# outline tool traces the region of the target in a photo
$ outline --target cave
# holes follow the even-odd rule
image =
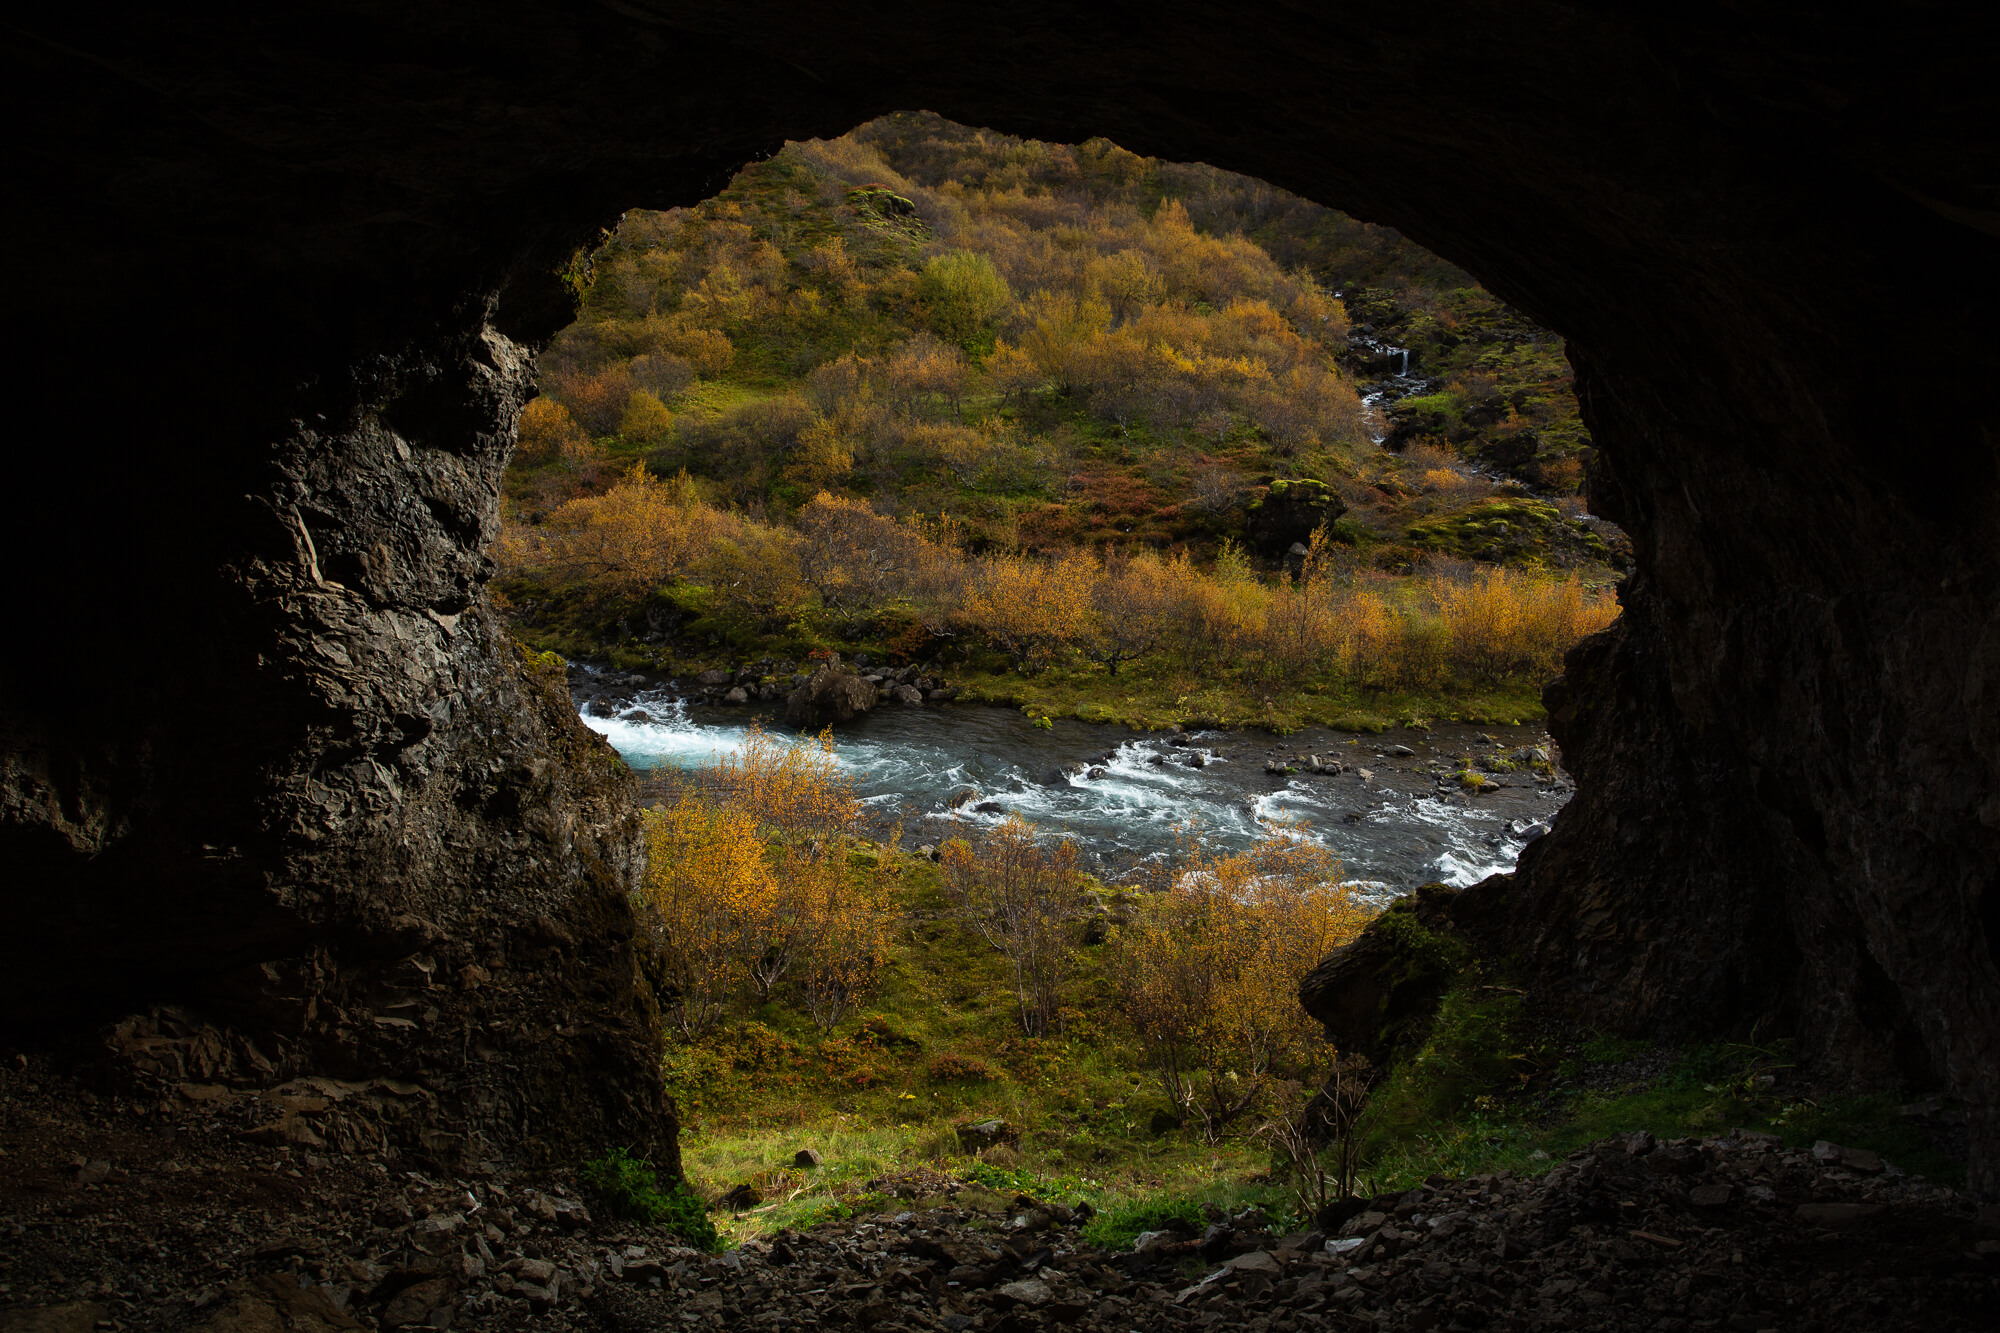
[[[673,1111],[658,1091],[658,1021],[629,943],[637,828],[616,767],[504,631],[484,595],[499,484],[538,348],[572,316],[566,266],[627,208],[690,205],[784,140],[829,135],[901,107],[1060,142],[1101,134],[1137,152],[1228,167],[1405,232],[1566,338],[1598,457],[1590,499],[1634,539],[1622,621],[1575,651],[1547,701],[1582,793],[1513,875],[1466,896],[1465,924],[1524,961],[1545,1001],[1618,1032],[1788,1034],[1822,1079],[1948,1090],[1966,1107],[1977,1193],[2000,1186],[2000,507],[1996,462],[2000,213],[1993,14],[1923,6],[1831,19],[1780,6],[1702,7],[1647,21],[1552,1],[1390,7],[1016,5],[985,9],[517,2],[40,12],[9,30],[16,368],[8,558],[14,643],[0,667],[0,848],[8,922],[0,962],[10,1040],[54,1040],[135,1014],[222,1025],[246,1060],[287,1071],[424,1071],[445,1095],[419,1135],[433,1154],[559,1155],[617,1140],[673,1162]]]

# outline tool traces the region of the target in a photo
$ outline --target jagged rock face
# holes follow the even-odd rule
[[[1269,492],[1251,507],[1246,517],[1246,529],[1252,545],[1268,555],[1284,555],[1297,545],[1309,543],[1315,530],[1336,522],[1346,511],[1347,506],[1337,493],[1319,481],[1278,481],[1272,483]]]
[[[514,645],[480,596],[512,424],[532,387],[527,356],[504,336],[488,328],[376,367],[342,415],[320,414],[271,443],[257,492],[234,498],[236,550],[209,575],[211,603],[183,632],[200,674],[176,680],[176,663],[127,663],[154,678],[166,716],[137,718],[111,710],[84,723],[129,728],[126,746],[64,754],[58,728],[71,719],[20,712],[16,725],[40,742],[0,756],[17,896],[1,962],[9,1014],[51,1024],[162,1000],[184,1000],[226,1028],[215,1042],[242,1055],[212,1069],[139,1063],[139,1075],[273,1084],[301,1074],[419,1077],[447,1099],[442,1115],[408,1117],[405,1148],[451,1167],[493,1152],[570,1153],[570,1141],[648,1142],[672,1163],[672,1117],[660,1106],[657,1026],[634,961],[630,893],[638,863],[637,820],[622,764],[572,713],[560,665],[536,663]]]
[[[1995,509],[1996,89],[1983,64],[1996,19],[1967,7],[1840,20],[1730,9],[1642,25],[1551,2],[1352,7],[1020,4],[919,14],[781,3],[516,4],[292,7],[254,14],[53,11],[16,35],[11,185],[33,207],[8,210],[22,356],[11,442],[23,504],[7,530],[16,644],[0,687],[1,827],[17,991],[65,1011],[206,988],[232,969],[325,948],[359,960],[395,957],[394,916],[442,914],[508,941],[532,899],[609,931],[576,947],[601,960],[631,860],[614,793],[560,753],[565,720],[513,705],[521,686],[479,601],[495,481],[523,381],[519,356],[568,317],[556,270],[623,207],[694,202],[749,156],[904,106],[1053,139],[1103,133],[1138,151],[1221,163],[1406,230],[1569,339],[1587,420],[1602,452],[1594,503],[1631,532],[1638,563],[1622,628],[1580,652],[1555,722],[1584,790],[1500,898],[1499,929],[1587,1015],[1633,1025],[1737,1026],[1782,1013],[1822,1067],[1935,1075],[1969,1099],[1984,1188],[2000,1155],[2000,783],[2000,509]],[[605,972],[581,1015],[622,1014],[629,998]],[[541,832],[512,795],[548,782]],[[637,1055],[614,1084],[644,1082]]]
[[[786,723],[796,728],[814,730],[837,723],[850,721],[874,708],[879,700],[879,692],[873,684],[836,662],[820,665],[787,699]]]

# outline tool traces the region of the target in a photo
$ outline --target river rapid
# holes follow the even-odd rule
[[[937,843],[966,830],[1017,814],[1048,834],[1074,837],[1100,877],[1113,879],[1144,860],[1173,851],[1191,819],[1206,846],[1233,851],[1272,834],[1272,820],[1290,821],[1335,852],[1351,880],[1371,897],[1387,897],[1435,880],[1462,886],[1512,868],[1522,848],[1552,820],[1571,792],[1566,776],[1540,780],[1524,769],[1491,775],[1500,786],[1489,794],[1463,795],[1450,772],[1459,756],[1499,758],[1550,746],[1540,728],[1437,725],[1428,732],[1399,731],[1367,737],[1313,728],[1281,738],[1262,731],[1145,732],[1067,719],[1039,728],[1017,709],[980,705],[884,706],[835,731],[835,754],[852,779],[878,835],[900,823],[904,844]],[[576,663],[570,681],[581,717],[643,775],[672,776],[739,749],[751,724],[784,730],[770,707],[713,707],[681,698],[670,685]],[[1313,756],[1348,770],[1333,776],[1308,771]],[[1273,762],[1295,768],[1291,774],[1266,771]]]

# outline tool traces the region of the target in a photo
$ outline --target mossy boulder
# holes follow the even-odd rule
[[[1449,514],[1436,516],[1411,525],[1405,533],[1407,542],[1421,549],[1466,559],[1519,566],[1539,564],[1566,569],[1588,564],[1617,565],[1618,557],[1589,523],[1568,519],[1548,501],[1524,497],[1497,497]]]
[[[1434,882],[1395,902],[1350,943],[1333,953],[1306,976],[1299,989],[1301,1005],[1324,1026],[1328,1040],[1344,1054],[1364,1056],[1377,1069],[1388,1067],[1401,1053],[1420,1045],[1440,999],[1453,978],[1472,956],[1472,949],[1452,928],[1450,913],[1460,891]]]
[[[811,730],[849,721],[871,710],[880,701],[880,693],[873,684],[842,664],[836,658],[818,666],[806,680],[787,697],[786,725],[800,729]]]
[[[1252,546],[1262,554],[1281,557],[1294,545],[1308,542],[1314,530],[1323,525],[1330,529],[1346,512],[1347,506],[1338,493],[1324,483],[1313,479],[1282,479],[1271,482],[1267,492],[1251,505],[1246,516],[1246,534]]]

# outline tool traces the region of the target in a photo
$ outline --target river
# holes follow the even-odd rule
[[[919,708],[889,704],[835,731],[835,752],[880,831],[900,822],[905,844],[939,843],[961,830],[1017,814],[1048,833],[1072,836],[1105,879],[1175,847],[1185,821],[1196,820],[1208,845],[1235,850],[1269,834],[1269,819],[1297,821],[1338,855],[1348,876],[1372,896],[1390,896],[1434,880],[1464,886],[1512,867],[1523,846],[1569,797],[1569,781],[1543,781],[1524,771],[1497,774],[1492,794],[1463,795],[1448,772],[1457,756],[1501,756],[1550,745],[1540,728],[1437,725],[1429,731],[1360,736],[1313,728],[1281,738],[1259,731],[1146,732],[1067,719],[1039,728],[1017,709],[969,704]],[[738,748],[753,722],[780,730],[769,708],[691,706],[667,685],[575,663],[570,682],[582,718],[639,771],[692,769]],[[1310,755],[1343,763],[1348,772],[1328,777],[1302,770]],[[1274,760],[1302,769],[1289,775],[1265,771]],[[980,793],[954,810],[951,798],[969,788]]]

